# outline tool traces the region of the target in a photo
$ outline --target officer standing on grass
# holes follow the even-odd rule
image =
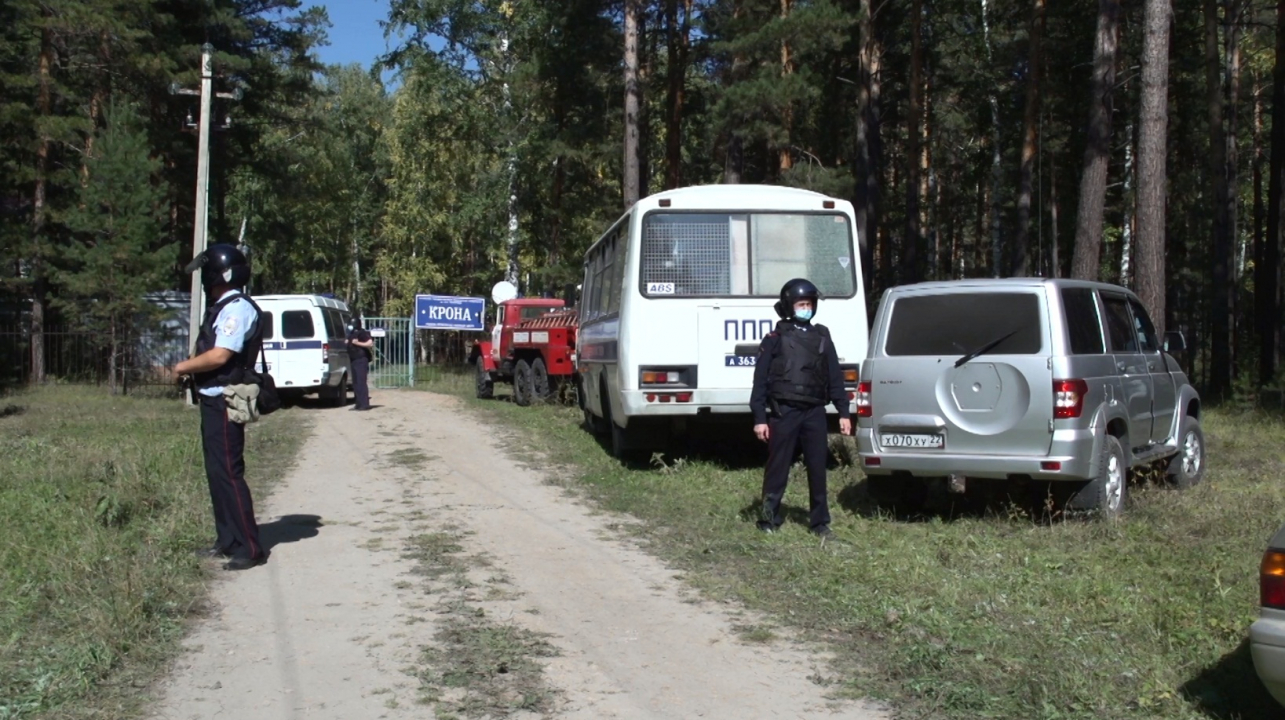
[[[368,330],[364,329],[362,321],[359,317],[353,319],[348,338],[349,354],[353,377],[352,377],[355,404],[353,410],[358,411],[365,411],[370,410],[370,402],[368,384],[368,373],[373,345],[373,339]]]
[[[852,433],[848,402],[836,351],[827,328],[810,322],[816,312],[820,294],[816,286],[806,279],[792,279],[783,286],[775,310],[781,318],[775,329],[762,340],[757,358],[750,404],[754,417],[754,431],[758,439],[768,443],[769,454],[763,482],[762,515],[757,526],[763,532],[774,533],[783,523],[780,507],[796,451],[801,447],[808,474],[810,503],[809,527],[811,532],[824,539],[831,536],[826,483],[826,464],[828,456],[828,433],[825,405],[832,402],[839,413],[840,430],[845,436]]]
[[[205,557],[229,559],[222,567],[226,570],[244,570],[265,563],[269,552],[261,545],[250,492],[244,478],[244,424],[230,421],[224,387],[243,383],[259,358],[263,339],[259,307],[242,292],[250,278],[250,266],[244,254],[231,244],[213,244],[186,267],[187,272],[199,272],[210,306],[202,323],[197,344],[197,355],[175,365],[175,375],[190,375],[199,396],[204,460],[215,520],[216,538],[213,546],[197,553]]]

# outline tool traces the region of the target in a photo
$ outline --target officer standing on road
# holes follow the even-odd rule
[[[754,431],[758,439],[768,443],[769,454],[764,476],[761,518],[757,527],[765,533],[775,532],[783,522],[780,507],[796,451],[801,447],[808,474],[810,503],[809,527],[811,532],[825,539],[831,536],[826,481],[826,465],[828,454],[826,404],[833,403],[839,414],[840,431],[846,436],[852,433],[848,401],[836,352],[827,327],[810,323],[816,311],[820,295],[816,285],[805,279],[792,279],[783,286],[775,310],[781,318],[774,331],[762,339],[757,359],[750,404],[754,417]]]
[[[243,253],[230,244],[213,244],[187,266],[187,272],[199,271],[210,306],[202,323],[197,344],[197,355],[175,365],[175,375],[190,375],[199,395],[203,452],[215,522],[216,538],[213,546],[198,553],[203,556],[228,558],[224,570],[245,570],[266,562],[269,552],[261,545],[250,492],[244,478],[244,425],[229,419],[224,387],[244,383],[259,357],[263,339],[259,307],[242,292],[250,278],[250,266]]]
[[[371,335],[363,326],[362,319],[354,317],[348,340],[349,354],[353,376],[352,380],[355,404],[353,411],[365,411],[370,409],[370,404],[368,384],[368,373],[372,350],[374,343]]]

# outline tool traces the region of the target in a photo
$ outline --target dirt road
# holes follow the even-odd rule
[[[489,430],[459,408],[454,398],[411,392],[381,392],[374,411],[295,409],[314,415],[315,427],[297,466],[269,498],[259,499],[259,515],[272,556],[266,567],[219,577],[212,587],[215,609],[187,640],[188,649],[161,687],[156,719],[422,718],[431,715],[419,677],[435,674],[423,649],[441,645],[444,627],[466,607],[468,616],[543,637],[555,652],[535,660],[544,667],[538,691],[544,702],[512,717],[607,718],[882,718],[874,707],[825,700],[824,689],[808,679],[824,669],[824,659],[780,640],[765,644],[742,642],[733,629],[733,610],[694,599],[671,570],[608,528],[617,520],[579,505],[533,470],[505,456]],[[424,534],[454,540],[464,579],[450,593],[441,581],[426,582],[423,566],[404,549]],[[448,687],[431,696],[445,702],[459,699],[462,689]]]

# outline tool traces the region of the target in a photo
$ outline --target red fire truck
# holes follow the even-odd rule
[[[513,383],[513,401],[521,407],[557,396],[562,387],[575,381],[575,349],[578,314],[575,309],[566,307],[563,300],[543,298],[518,298],[498,303],[496,322],[491,331],[491,339],[477,342],[470,358],[476,369],[476,393],[478,398],[493,397],[495,381]]]

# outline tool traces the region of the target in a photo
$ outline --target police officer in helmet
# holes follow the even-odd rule
[[[242,291],[251,277],[251,268],[244,254],[233,245],[213,244],[186,267],[187,272],[199,271],[209,306],[201,326],[195,356],[175,365],[175,375],[190,375],[199,398],[204,459],[215,521],[216,538],[213,546],[198,553],[206,557],[227,559],[225,570],[244,570],[266,562],[269,552],[261,545],[250,492],[244,478],[244,425],[229,419],[224,387],[246,383],[259,357],[263,339],[259,307]]]
[[[763,483],[762,514],[757,527],[764,532],[775,532],[783,522],[780,507],[796,451],[801,449],[808,474],[810,505],[809,530],[824,539],[830,536],[826,478],[826,464],[828,456],[826,404],[833,403],[839,415],[840,430],[845,436],[852,433],[848,401],[836,352],[827,327],[811,322],[816,312],[820,294],[816,286],[806,279],[797,278],[784,283],[775,310],[781,318],[774,330],[763,339],[758,354],[750,403],[754,418],[754,431],[758,439],[768,444],[769,452]]]

